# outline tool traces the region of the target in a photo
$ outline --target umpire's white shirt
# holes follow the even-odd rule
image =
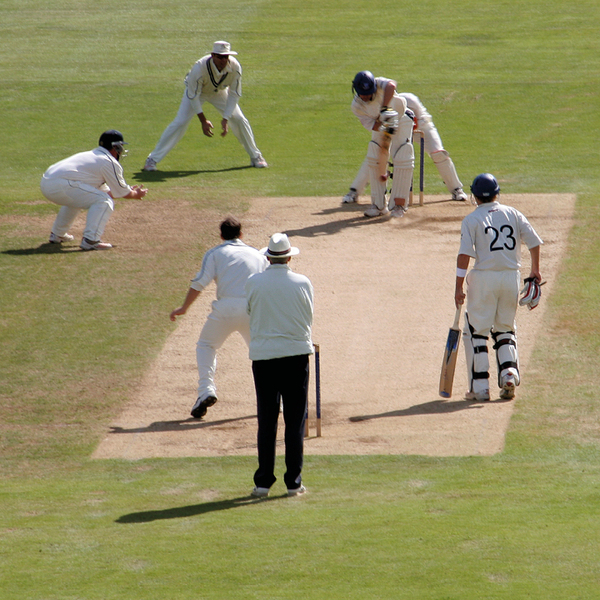
[[[201,292],[214,279],[217,287],[216,294],[217,300],[224,298],[245,298],[245,283],[251,275],[264,271],[268,264],[266,257],[256,249],[246,244],[239,239],[225,241],[225,242],[207,251],[204,256],[201,268],[192,281],[190,287]]]
[[[519,270],[521,266],[521,242],[525,243],[528,249],[541,245],[543,242],[523,214],[516,209],[496,202],[481,204],[471,213],[463,219],[461,227],[461,239],[459,254],[464,254],[476,259],[472,269],[497,271],[506,270]]]
[[[58,162],[49,167],[42,178],[48,181],[56,180],[77,181],[105,191],[105,184],[107,185],[113,198],[120,198],[126,196],[131,192],[131,187],[125,182],[121,165],[104,147],[98,147],[93,150],[79,153]]]
[[[250,328],[251,336],[249,358],[254,361],[309,354],[313,353],[311,335],[314,307],[314,294],[313,287],[309,279],[303,275],[294,273],[287,264],[272,264],[262,273],[253,276],[246,282],[247,309],[250,316]]]

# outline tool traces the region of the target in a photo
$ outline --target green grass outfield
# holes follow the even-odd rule
[[[597,379],[600,338],[599,166],[597,144],[600,68],[600,5],[590,0],[521,0],[396,3],[234,0],[220,6],[201,1],[3,0],[0,4],[0,343],[0,596],[2,600],[373,599],[441,600],[522,599],[597,599],[600,586],[600,439]],[[309,496],[249,502],[255,458],[91,461],[89,457],[112,418],[126,402],[173,327],[165,316],[181,300],[188,279],[216,234],[200,221],[197,247],[173,243],[151,251],[98,253],[40,252],[57,209],[39,194],[39,180],[46,167],[74,152],[92,148],[103,129],[120,128],[131,145],[124,172],[130,183],[144,182],[151,190],[146,203],[169,203],[193,217],[203,208],[241,213],[253,195],[342,196],[364,156],[368,135],[349,112],[351,79],[362,68],[399,80],[399,89],[419,94],[429,109],[466,185],[482,170],[496,173],[505,192],[577,193],[576,217],[567,257],[559,273],[543,273],[556,281],[547,319],[517,401],[504,452],[498,456],[443,459],[419,457],[307,457],[305,470]],[[218,39],[227,39],[239,53],[244,72],[243,107],[271,169],[245,169],[249,159],[234,138],[205,140],[196,122],[155,174],[140,174],[143,161],[177,110],[187,69]],[[440,180],[428,168],[426,192],[444,192]]]

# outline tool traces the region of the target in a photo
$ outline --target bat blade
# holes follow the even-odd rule
[[[455,321],[449,331],[443,358],[439,387],[439,395],[444,398],[450,398],[452,394],[453,383],[461,333],[459,329],[460,312],[462,307],[458,307],[456,312]]]
[[[387,178],[387,168],[389,156],[389,150],[391,143],[391,136],[385,131],[380,145],[378,164],[378,173],[381,181],[385,181]]]

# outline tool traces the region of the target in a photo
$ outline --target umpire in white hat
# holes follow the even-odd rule
[[[299,250],[291,245],[286,234],[277,233],[271,236],[268,247],[262,250],[270,263],[266,270],[250,277],[246,284],[247,309],[250,316],[250,336],[249,355],[251,360],[257,399],[258,423],[258,468],[254,476],[255,487],[252,492],[253,497],[266,497],[276,480],[274,473],[276,453],[277,424],[282,401],[285,426],[285,457],[286,469],[284,480],[288,495],[293,496],[306,492],[302,483],[303,447],[309,376],[309,355],[313,353],[311,334],[314,308],[314,297],[313,286],[307,277],[293,272],[289,265],[291,257],[298,254]]]

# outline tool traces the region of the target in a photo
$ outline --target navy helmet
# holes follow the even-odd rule
[[[481,173],[474,179],[470,189],[473,195],[478,199],[484,202],[489,201],[500,193],[500,187],[497,181],[493,175],[489,173]]]
[[[116,149],[119,158],[122,154],[124,157],[127,152],[124,148],[124,145],[128,143],[124,141],[122,133],[117,130],[107,130],[100,135],[99,142],[99,146],[109,150]]]
[[[374,76],[370,71],[362,71],[357,73],[353,81],[352,87],[355,93],[359,95],[371,95],[375,94],[377,88]]]

